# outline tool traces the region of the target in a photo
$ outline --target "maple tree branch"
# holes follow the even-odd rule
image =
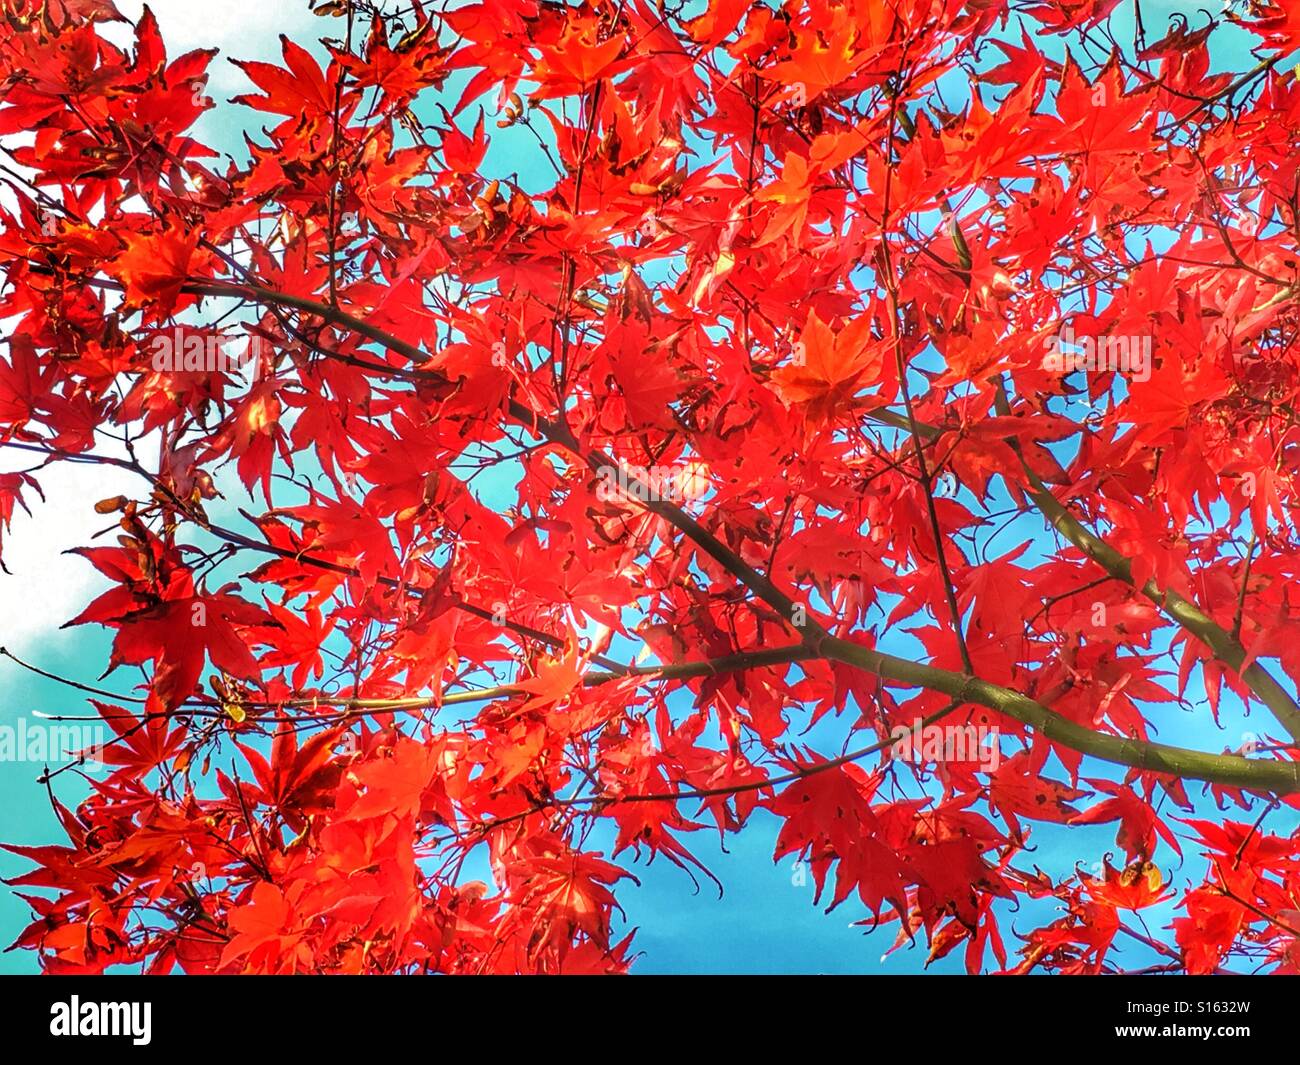
[[[340,707],[346,713],[357,711],[378,712],[473,703],[531,693],[531,689],[508,683],[491,687],[447,693],[440,698],[421,696],[386,698],[362,698],[349,696],[313,695],[274,700],[191,698],[180,704],[184,716],[225,716],[213,707],[232,706],[251,711],[279,708]],[[669,680],[687,680],[813,659],[816,655],[805,643],[783,647],[749,650],[702,660],[623,667],[617,670],[586,672],[580,680],[583,687],[593,687],[637,677],[648,683]],[[10,658],[22,667],[52,680],[105,697],[124,701],[130,698],[84,686],[24,662],[0,646],[0,655]],[[117,719],[141,721],[142,716],[127,712],[119,715],[39,715],[48,720],[66,722]],[[314,715],[294,715],[270,720],[297,721]],[[172,712],[151,712],[142,717],[168,718]],[[316,715],[320,720],[340,721],[340,714]]]
[[[1030,726],[1054,742],[1114,764],[1208,782],[1282,794],[1300,793],[1300,763],[1248,759],[1234,755],[1217,755],[1154,742],[1126,738],[1088,729],[1018,692],[984,680],[894,656],[831,636],[819,648],[830,659],[859,667],[889,679],[943,693],[960,700],[986,706]]]
[[[886,408],[879,408],[866,412],[866,417],[881,424],[908,432],[913,432],[917,435],[933,440],[942,436],[943,430],[938,427],[914,418],[910,419],[905,416]]]
[[[523,811],[470,827],[466,831],[453,834],[450,839],[480,836],[544,810],[596,805],[603,809],[616,805],[653,802],[669,802],[734,796],[739,794],[768,789],[790,783],[856,762],[894,746],[899,740],[892,736],[870,745],[827,760],[796,768],[782,775],[730,785],[659,793],[609,794],[595,794],[540,801]],[[948,716],[961,705],[961,700],[954,700],[942,708],[918,720],[914,727],[927,728]]]
[[[35,674],[67,686],[90,694],[112,699],[116,701],[146,703],[145,698],[121,695],[80,683],[45,670],[23,660],[5,647],[0,646],[0,657],[7,657],[21,667]]]
[[[1279,761],[1255,761],[1231,755],[1217,755],[1146,741],[1128,739],[1087,729],[1017,692],[975,678],[884,654],[833,637],[809,615],[796,621],[793,601],[679,507],[648,494],[646,508],[669,521],[735,577],[776,610],[794,628],[808,639],[818,654],[864,668],[883,677],[917,685],[995,709],[1037,729],[1054,742],[1113,763],[1215,783],[1287,794],[1300,790],[1300,765]],[[431,360],[426,352],[340,309],[255,285],[193,282],[195,292],[248,298],[267,303],[282,303],[350,329],[421,365]],[[573,452],[595,471],[614,463],[606,456],[585,452],[570,431],[511,399],[507,405],[512,418]],[[1123,560],[1123,580],[1132,585],[1128,561],[1066,514],[1088,542],[1099,544],[1104,556]],[[1177,609],[1177,600],[1168,600],[1179,623],[1189,612]],[[1064,508],[1044,489],[1037,493],[1048,498],[1064,514]]]
[[[795,601],[775,587],[767,577],[759,573],[678,506],[657,498],[647,487],[645,507],[674,525],[724,568],[766,602],[794,629],[815,642],[826,634],[805,610],[800,617]],[[304,297],[283,293],[251,282],[187,281],[180,288],[190,294],[245,299],[269,305],[288,306],[359,334],[423,367],[432,357],[422,349],[391,334],[342,309]],[[571,451],[595,472],[619,464],[605,455],[585,451],[566,426],[553,422],[510,398],[506,406],[513,420]],[[304,561],[308,556],[288,554],[208,523],[208,530],[252,549],[273,552]],[[124,286],[112,280],[85,279],[86,285],[120,291]],[[327,567],[340,572],[355,573],[346,567],[325,563]],[[447,377],[435,372],[434,379],[447,383]]]
[[[955,636],[961,661],[968,674],[974,671],[965,637],[961,611],[957,599],[952,576],[946,555],[945,541],[935,502],[929,467],[914,413],[913,403],[906,380],[907,367],[903,356],[897,322],[898,314],[897,296],[886,246],[882,243],[882,255],[891,278],[888,286],[891,310],[894,320],[894,351],[897,370],[906,413],[906,421],[918,470],[917,478],[924,495],[928,520],[936,551],[936,560],[943,583],[943,590]]]
[[[1255,761],[1231,755],[1219,755],[1110,735],[1082,727],[1022,694],[979,679],[891,656],[832,637],[811,616],[798,623],[793,618],[794,602],[681,509],[665,501],[649,499],[644,506],[669,521],[811,641],[817,653],[903,683],[912,683],[997,710],[1035,728],[1054,742],[1113,763],[1210,782],[1287,794],[1300,790],[1300,765],[1279,761]],[[421,365],[431,360],[426,352],[345,311],[305,298],[246,283],[188,282],[185,287],[193,293],[245,298],[289,306],[352,330]],[[1132,586],[1130,562],[1088,531],[1062,507],[1026,465],[1036,503],[1054,525],[1053,514],[1065,515],[1057,527],[1083,550]],[[595,471],[612,463],[607,457],[585,452],[569,431],[511,399],[507,404],[512,418],[573,452]],[[1171,592],[1162,597],[1152,581],[1142,590],[1192,632],[1231,639],[1208,618],[1196,619],[1197,609]],[[228,536],[250,548],[305,560],[310,556],[294,555],[209,524],[214,533]],[[875,419],[891,425],[898,416],[876,410]],[[345,572],[348,568],[316,559],[327,568]]]
[[[1171,965],[1175,965],[1180,969],[1186,969],[1185,960],[1181,952],[1167,944],[1155,939],[1120,922],[1117,929],[1153,950],[1171,959]],[[1214,975],[1243,975],[1226,969],[1220,966],[1214,970]]]
[[[1253,530],[1247,549],[1237,600],[1231,632],[1231,638],[1240,642],[1240,637],[1245,603],[1253,560],[1258,538],[1257,534]]]
[[[802,621],[796,620],[796,601],[775,586],[768,577],[758,572],[689,514],[669,501],[661,499],[629,472],[627,478],[630,486],[639,486],[647,499],[640,505],[673,525],[740,582],[771,606],[791,627],[815,640],[825,633],[809,616]],[[513,417],[519,422],[569,450],[594,472],[618,465],[614,460],[598,452],[584,450],[568,428],[531,411],[515,400],[509,400],[508,407]]]
[[[187,281],[180,288],[190,294],[246,299],[265,304],[287,306],[360,334],[370,340],[422,366],[432,360],[431,356],[419,347],[392,335],[343,310],[308,298],[281,292],[248,282]],[[643,505],[681,530],[729,572],[773,607],[793,628],[815,637],[819,632],[820,626],[792,620],[795,603],[690,516],[670,502],[651,498]],[[595,471],[618,464],[610,457],[585,451],[567,428],[534,412],[512,398],[506,405],[511,417],[522,426],[533,430],[571,451]],[[86,279],[85,284],[121,291],[120,283],[99,279]],[[445,375],[435,373],[435,379],[447,382]],[[244,545],[264,549],[253,540]]]
[[[663,680],[686,680],[795,662],[816,657],[806,643],[788,646],[741,651],[709,659],[672,663],[633,665],[602,671],[589,671],[582,676],[580,683],[586,688],[631,678],[640,678],[648,683]],[[449,705],[482,701],[532,692],[516,684],[505,684],[488,688],[447,694],[439,700],[426,697],[379,699],[339,697],[306,697],[262,703],[240,701],[238,705],[251,709],[260,706],[298,707],[316,705],[338,705],[350,710],[386,710],[419,708],[438,704]]]
[[[655,494],[647,489],[645,507],[674,525],[738,580],[771,606],[792,628],[815,640],[823,634],[822,628],[805,615],[803,622],[795,619],[795,602],[683,510],[670,502],[654,498]],[[249,299],[261,303],[287,306],[353,331],[421,366],[431,361],[431,356],[419,347],[392,335],[341,309],[307,298],[284,293],[248,282],[203,282],[189,281],[182,286],[183,291],[193,294]],[[572,452],[594,471],[618,465],[613,459],[599,453],[585,451],[567,427],[538,414],[514,399],[507,401],[507,409],[513,420]],[[95,280],[94,285],[119,289],[118,283]],[[435,372],[434,379],[447,382],[446,376]],[[629,482],[639,483],[629,474]]]
[[[234,530],[228,529],[196,515],[159,480],[136,461],[89,453],[68,452],[54,447],[36,447],[9,441],[0,441],[0,446],[16,448],[65,460],[111,464],[138,474],[172,499],[174,505],[196,525],[225,542],[247,549],[302,563],[350,577],[360,578],[359,569],[305,553],[295,552],[253,539]],[[565,639],[521,623],[499,618],[496,613],[463,600],[455,600],[455,608],[553,648],[564,648]],[[423,595],[423,589],[405,584],[393,578],[380,576],[376,578],[378,583],[396,589],[405,589],[418,597]],[[621,669],[622,664],[597,654],[592,660],[612,670]]]
[[[358,568],[337,563],[303,552],[296,552],[258,541],[209,521],[199,523],[205,530],[219,538],[247,549],[276,556],[350,577],[361,578],[361,573]],[[564,639],[528,625],[500,618],[494,612],[457,598],[452,605],[457,609],[492,622],[502,628],[556,649],[565,647]],[[396,590],[404,590],[417,597],[422,597],[425,590],[390,577],[376,576],[375,582]],[[622,664],[597,654],[592,660],[612,669],[620,669]]]
[[[1164,126],[1157,127],[1155,132],[1162,135],[1170,132],[1184,125],[1202,111],[1211,108],[1221,100],[1228,98],[1263,74],[1269,71],[1285,58],[1286,52],[1279,53],[1262,61],[1218,92],[1208,97],[1202,98],[1201,103],[1180,118],[1172,120]]]
[[[1221,896],[1227,898],[1253,913],[1256,917],[1300,940],[1300,930],[1267,913],[1253,902],[1237,895],[1225,886],[1220,886],[1217,890]],[[1216,871],[1222,876],[1216,862]]]
[[[1234,636],[1173,589],[1162,590],[1151,578],[1139,587],[1134,580],[1131,560],[1086,528],[1051,492],[1026,461],[1017,440],[1008,440],[1020,461],[1030,486],[1028,495],[1051,525],[1072,544],[1117,579],[1135,588],[1185,630],[1195,636],[1212,651],[1216,658],[1233,669],[1259,698],[1293,739],[1300,741],[1300,707],[1265,667],[1254,661],[1242,670],[1248,652]],[[997,406],[1001,414],[1011,414],[1004,385],[998,380]]]
[[[1019,458],[1030,486],[1027,494],[1035,506],[1058,532],[1113,577],[1136,589],[1174,621],[1208,647],[1217,659],[1237,672],[1251,690],[1269,710],[1293,739],[1300,740],[1300,706],[1262,664],[1253,661],[1244,671],[1240,668],[1248,653],[1239,639],[1174,590],[1161,590],[1154,580],[1148,580],[1140,588],[1134,583],[1131,560],[1093,533],[1058,500],[1025,460],[1017,439],[1007,441]],[[909,428],[906,419],[891,410],[879,409],[867,413],[872,420],[902,430]],[[936,440],[944,431],[938,427],[918,421],[917,433]],[[1011,414],[1000,382],[1001,394],[998,398],[999,414]]]
[[[934,497],[929,468],[917,424],[911,392],[907,379],[909,364],[903,353],[901,316],[897,279],[890,248],[888,231],[895,165],[891,162],[887,169],[880,222],[881,236],[878,251],[888,302],[892,343],[899,388],[905,409],[905,419],[918,469],[917,478],[924,494],[928,521],[935,547],[937,564],[943,583],[943,590],[962,665],[968,674],[974,673],[952,575],[947,559],[945,541]],[[915,129],[900,102],[898,93],[891,97],[886,159],[893,159],[896,125],[901,123],[909,138],[915,134]],[[963,265],[969,271],[970,263],[968,255]]]

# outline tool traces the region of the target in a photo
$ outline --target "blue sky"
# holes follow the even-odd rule
[[[789,857],[774,865],[772,856],[779,823],[762,811],[721,850],[716,833],[698,832],[684,841],[725,885],[724,897],[702,877],[697,890],[688,876],[665,860],[632,868],[641,885],[625,884],[618,893],[629,926],[639,927],[637,972],[916,972],[925,964],[924,944],[881,958],[894,942],[896,924],[867,936],[855,925],[865,913],[851,901],[829,916],[813,903],[812,882]],[[103,586],[87,564],[60,552],[84,544],[112,521],[92,514],[94,500],[138,489],[130,474],[99,466],[62,466],[39,475],[47,502],[34,501],[35,519],[19,514],[4,553],[11,576],[0,575],[0,644],[52,672],[92,682],[107,658],[110,635],[96,628],[58,629]],[[195,47],[220,46],[208,93],[222,102],[249,85],[224,56],[277,60],[279,32],[303,43],[329,25],[308,12],[305,2],[229,0],[214,19],[212,7],[189,0],[164,0],[153,4],[172,57]],[[12,843],[46,844],[63,840],[32,764],[0,762],[0,840]],[[1115,852],[1113,824],[1063,830],[1040,825],[1032,839],[1037,850],[1018,859],[1023,868],[1033,863],[1059,876]],[[86,713],[78,693],[0,660],[0,725],[37,712]],[[1163,740],[1214,750],[1237,745],[1252,725],[1227,707],[1224,730],[1216,730],[1205,712],[1189,714],[1170,706],[1152,712]],[[511,131],[496,141],[488,162],[519,173],[525,187],[547,183],[551,172],[531,141]],[[221,104],[201,121],[199,136],[220,150],[239,152],[244,122],[256,128],[257,114]],[[29,920],[27,905],[0,888],[0,940],[6,946]],[[1050,919],[1048,908],[1000,911],[1007,948],[1014,949],[1013,927],[1026,930]],[[1027,518],[1001,534],[995,545],[1000,554],[1024,539],[1051,550],[1039,522]],[[1170,12],[1195,13],[1197,5],[1147,1],[1142,5],[1150,39],[1161,35]],[[806,739],[828,752],[842,740],[846,719],[827,721]],[[0,955],[0,973],[36,971],[36,959],[26,951]],[[1229,35],[1227,47],[1215,56],[1222,65],[1244,70],[1253,62]],[[234,478],[220,480],[229,508],[251,505]],[[68,773],[58,783],[57,793],[70,806],[79,799],[77,778]],[[1122,945],[1121,959],[1132,966],[1155,960],[1145,947]],[[13,876],[31,866],[7,854],[0,854],[0,876]],[[964,971],[960,949],[930,968],[938,972]],[[1153,931],[1169,921],[1171,904],[1148,913]],[[917,646],[901,635],[882,648],[902,654]],[[1166,851],[1160,863],[1167,876],[1178,875],[1174,856]],[[27,465],[0,450],[0,471]],[[1271,815],[1265,828],[1288,829],[1284,813]],[[592,846],[609,846],[613,833],[593,837]],[[141,5],[118,0],[123,11],[134,15]],[[121,691],[130,680],[124,676],[106,682]],[[468,869],[467,877],[485,877],[486,870]],[[1202,815],[1212,816],[1212,804],[1200,803]],[[1195,704],[1202,693],[1192,689],[1187,695]]]

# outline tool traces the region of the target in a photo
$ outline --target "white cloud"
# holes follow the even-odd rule
[[[141,481],[137,475],[113,466],[61,462],[34,473],[46,498],[44,504],[34,491],[25,491],[23,498],[32,511],[31,517],[16,506],[11,528],[3,537],[3,561],[11,573],[0,573],[0,644],[20,653],[37,647],[67,652],[78,638],[77,629],[60,630],[60,626],[84,609],[94,595],[109,585],[87,561],[62,553],[70,548],[115,542],[111,534],[93,542],[92,535],[113,524],[113,517],[94,514],[95,501],[119,494],[139,495]],[[0,472],[32,468],[39,460],[39,456],[9,448],[0,448]]]
[[[305,0],[152,0],[148,5],[156,17],[170,59],[196,49],[216,47],[221,51],[210,66],[210,88],[222,94],[246,91],[251,87],[243,74],[228,59],[280,61],[279,35],[283,33],[309,49],[320,35],[328,35],[338,27],[334,20],[318,17],[310,11]],[[133,40],[133,29],[123,25],[101,24],[100,32],[122,48]],[[117,0],[117,8],[133,22],[141,15],[145,4],[138,0]]]
[[[271,52],[278,51],[277,34],[329,24],[309,10],[306,0],[223,0],[209,4],[191,0],[152,0],[148,5],[156,17],[170,53],[180,54],[196,48],[221,47],[224,53],[229,47],[258,48],[261,41],[269,40]],[[117,0],[117,8],[132,21],[139,17],[146,5],[138,0]]]

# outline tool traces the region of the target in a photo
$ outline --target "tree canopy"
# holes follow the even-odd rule
[[[820,903],[974,971],[1112,973],[1120,943],[1143,943],[1171,973],[1300,969],[1298,450],[1300,231],[1300,10],[1281,0],[1166,20],[1119,0],[670,0],[318,1],[321,41],[282,40],[282,62],[238,61],[251,90],[226,102],[208,95],[214,49],[175,54],[147,9],[128,34],[109,0],[0,0],[1,448],[0,528],[41,519],[41,477],[50,464],[104,462],[135,475],[135,493],[87,503],[109,528],[66,562],[98,571],[103,589],[70,623],[111,629],[112,656],[77,675],[87,719],[108,730],[97,775],[76,757],[43,776],[67,840],[13,849],[34,865],[15,881],[35,916],[18,941],[54,972],[393,973],[626,972],[638,950],[618,893],[651,856],[709,883],[693,841],[777,817],[776,858],[808,869]],[[1110,853],[1080,852],[1075,869],[1040,869],[1035,845],[1104,823],[1116,830]],[[255,119],[238,158],[206,146],[194,125],[216,108]],[[1142,912],[1177,899],[1178,917],[1151,929]]]

